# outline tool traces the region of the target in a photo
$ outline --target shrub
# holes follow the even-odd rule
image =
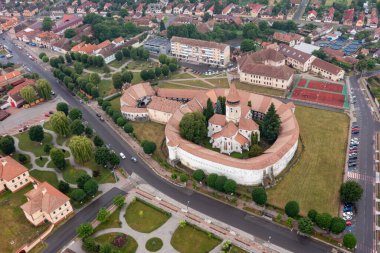
[[[181,174],[180,177],[180,181],[183,182],[187,182],[188,180],[188,176],[185,174]]]
[[[205,176],[206,176],[203,170],[199,169],[198,169],[194,171],[192,175],[194,179],[195,180],[199,182],[203,180],[204,180]]]
[[[120,117],[116,120],[118,121],[116,122],[118,126],[122,127],[123,126],[126,124],[126,119],[124,117]]]
[[[298,223],[298,227],[301,233],[305,234],[306,235],[310,235],[313,231],[313,222],[308,218],[301,218]]]
[[[126,123],[123,128],[124,128],[124,131],[129,134],[132,133],[133,133],[134,130],[132,125],[128,123]]]
[[[146,154],[152,154],[156,149],[156,144],[153,142],[146,140],[145,139],[142,143],[142,145],[143,149]]]
[[[352,203],[356,202],[361,198],[363,191],[363,190],[360,184],[355,181],[347,181],[341,185],[340,192],[340,197],[342,202]]]
[[[207,178],[207,185],[212,188],[215,188],[217,177],[218,179],[218,175],[214,173],[212,173],[208,175]]]
[[[43,149],[44,153],[49,154],[52,147],[48,144],[45,144],[43,147]]]
[[[253,188],[252,194],[252,198],[255,203],[259,205],[265,205],[267,201],[267,195],[265,189],[262,187],[258,187],[254,189]]]
[[[348,233],[344,235],[343,240],[343,245],[349,249],[351,249],[355,248],[357,241],[355,235],[351,233]]]
[[[22,164],[26,164],[27,160],[28,160],[26,156],[23,154],[18,154],[17,156],[17,160]]]
[[[58,190],[62,192],[63,193],[68,193],[70,189],[70,187],[68,183],[64,181],[59,181]]]
[[[223,190],[224,192],[224,185],[227,180],[227,177],[225,176],[218,176],[218,177],[215,183],[215,189],[222,192]]]
[[[172,179],[175,180],[177,179],[177,174],[176,173],[172,173],[171,176]]]
[[[81,189],[75,189],[71,192],[70,196],[73,200],[79,202],[83,200],[86,196],[86,193]]]
[[[332,220],[332,218],[330,214],[326,213],[321,213],[323,214],[318,214],[316,217],[316,223],[321,229],[325,229],[326,230],[330,229],[331,224]]]
[[[231,179],[227,179],[225,182],[223,187],[224,191],[225,192],[230,194],[231,193],[235,193],[237,184],[236,183],[235,181]]]
[[[334,217],[331,221],[330,231],[335,234],[338,234],[344,231],[346,226],[346,223],[342,218],[338,217]]]
[[[309,210],[309,211],[307,215],[310,219],[311,221],[315,222],[316,217],[318,214],[318,212],[316,210],[313,209]]]
[[[299,204],[295,201],[290,201],[286,204],[285,209],[285,213],[290,217],[295,218],[299,213]]]

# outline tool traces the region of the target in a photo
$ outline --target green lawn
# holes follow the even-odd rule
[[[137,199],[128,205],[125,216],[126,221],[131,228],[139,232],[145,233],[149,233],[155,230],[161,226],[170,218],[170,214],[158,208],[152,206],[138,199]]]
[[[97,237],[96,236],[95,241],[100,244],[109,244],[112,246],[113,252],[128,253],[135,253],[138,247],[137,241],[132,237],[129,235],[127,235],[127,242],[122,248],[114,247],[116,246],[112,245],[112,241],[120,234],[118,233],[109,233]]]
[[[163,242],[160,238],[156,237],[150,239],[146,242],[145,247],[148,251],[153,252],[159,251],[162,247],[163,246]]]
[[[328,7],[333,5],[333,3],[338,3],[343,4],[347,6],[350,6],[352,1],[353,0],[326,0],[325,5],[325,6],[329,6]]]
[[[189,85],[197,87],[205,88],[210,89],[214,87],[210,85],[203,81],[199,80],[186,80],[184,81],[176,81],[176,83]]]
[[[100,165],[96,164],[94,158],[93,159],[83,165],[84,166],[92,170],[93,171],[99,171],[100,173],[100,175],[99,176],[94,178],[99,184],[110,183],[114,183],[115,181],[114,175],[113,174],[111,170]]]
[[[195,77],[188,73],[174,73],[176,74],[171,74],[169,79],[184,79],[193,78]]]
[[[76,180],[81,176],[86,174],[86,172],[80,169],[77,169],[68,164],[66,168],[63,171],[63,177],[64,179],[67,183],[76,184]]]
[[[267,87],[244,83],[238,81],[237,83],[236,81],[236,87],[239,89],[246,90],[255,93],[267,95],[276,96],[284,96],[284,91]]]
[[[109,66],[113,67],[118,69],[119,68],[128,61],[132,59],[128,58],[123,58],[121,61],[115,60],[110,63],[109,62]]]
[[[158,84],[157,87],[161,88],[165,88],[182,89],[190,89],[188,88],[195,89],[201,89],[197,87],[190,87],[182,85],[170,83],[164,82],[162,82]]]
[[[96,232],[99,231],[109,228],[119,228],[121,227],[121,223],[119,219],[120,211],[122,209],[118,208],[110,215],[109,219],[106,222],[102,223],[96,227],[94,231]]]
[[[32,170],[31,172],[30,170],[30,175],[37,179],[38,181],[43,182],[47,182],[53,186],[57,188],[59,183],[58,178],[57,180],[57,175],[53,172],[36,170]]]
[[[178,251],[182,253],[192,253],[209,252],[223,241],[214,236],[210,236],[205,232],[194,226],[188,223],[184,228],[178,227],[172,236],[171,241],[171,245]]]
[[[153,68],[158,66],[160,65],[156,62],[147,61],[143,61],[137,60],[138,61],[133,61],[127,65],[127,68],[130,70],[141,70]]]
[[[14,252],[20,247],[24,244],[30,242],[34,239],[40,234],[48,228],[48,224],[37,227],[28,222],[20,206],[26,202],[27,200],[24,194],[34,188],[30,183],[29,185],[18,191],[14,193],[8,191],[0,193],[0,224],[1,230],[0,235],[0,252]]]
[[[290,170],[276,186],[268,190],[268,202],[282,209],[289,200],[296,200],[300,205],[302,215],[306,215],[311,208],[316,209],[319,213],[326,212],[334,216],[338,215],[339,205],[339,189],[343,178],[349,121],[347,115],[340,113],[315,109],[301,106],[297,106],[295,113],[300,127],[300,134],[304,144],[304,150],[300,159]]]
[[[42,167],[48,162],[48,158],[44,156],[45,157],[42,157],[36,158],[35,162],[38,166]]]
[[[112,94],[116,91],[115,90],[114,88],[111,80],[101,80],[101,81],[98,86],[99,90],[99,95],[100,97],[104,97]]]
[[[232,245],[231,249],[227,252],[229,253],[248,253],[248,252],[234,245]]]
[[[133,78],[131,82],[132,86],[133,84],[137,84],[141,82],[142,82],[141,75],[140,77],[140,72],[133,72]]]
[[[92,66],[87,68],[86,69],[92,72],[96,72],[96,73],[100,74],[104,73],[103,68],[95,67]]]
[[[214,87],[223,88],[229,88],[229,84],[227,78],[219,78],[217,79],[210,79],[206,80],[213,84],[216,86]]]
[[[50,134],[46,133],[44,135],[45,137],[42,142],[42,146],[40,143],[32,141],[29,139],[29,135],[28,132],[24,132],[14,136],[17,137],[19,140],[19,146],[21,150],[28,151],[34,153],[36,157],[42,156],[46,155],[43,150],[43,146],[46,144],[47,144],[51,145],[52,141],[52,137]]]
[[[120,106],[121,108],[120,103],[120,96],[119,96],[117,97],[116,97],[111,100],[110,101],[112,109],[115,110],[120,111]]]

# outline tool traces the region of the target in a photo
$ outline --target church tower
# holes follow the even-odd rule
[[[235,123],[238,123],[240,119],[241,115],[241,110],[240,97],[238,93],[234,82],[231,82],[229,92],[227,97],[226,98],[226,119],[229,123],[231,121]]]

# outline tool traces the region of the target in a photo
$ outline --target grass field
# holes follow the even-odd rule
[[[145,61],[141,61],[137,60],[139,61],[133,61],[127,65],[127,68],[130,70],[142,70],[150,68],[153,68],[159,66],[159,64],[155,62]]]
[[[239,89],[246,90],[251,92],[256,93],[267,95],[276,96],[282,96],[284,95],[284,91],[271,88],[267,87],[260,86],[249,84],[243,83],[238,81],[235,86]]]
[[[76,180],[81,176],[86,174],[86,172],[82,170],[78,169],[75,168],[68,164],[66,168],[63,171],[63,177],[65,181],[72,184],[76,184]]]
[[[302,155],[300,159],[274,188],[268,190],[268,202],[283,209],[288,200],[296,200],[300,205],[302,215],[306,215],[309,210],[313,208],[320,212],[327,212],[334,216],[338,215],[339,201],[339,189],[342,182],[342,177],[345,160],[345,154],[347,142],[347,137],[349,125],[349,120],[346,114],[298,106],[295,113],[300,127],[300,134],[305,147]]]
[[[110,183],[114,183],[115,181],[114,175],[113,175],[111,170],[100,165],[96,164],[94,158],[88,162],[85,163],[84,166],[92,170],[93,171],[99,171],[100,173],[100,175],[99,176],[94,178],[99,184]]]
[[[192,87],[176,84],[164,82],[157,84],[157,87],[161,88],[165,88],[182,89],[201,89],[198,87]]]
[[[43,182],[47,182],[53,186],[57,188],[59,183],[58,178],[57,180],[57,175],[53,172],[36,170],[32,170],[31,172],[30,170],[30,175],[38,180],[38,181]]]
[[[52,136],[50,134],[46,133],[43,135],[45,136],[42,142],[42,146],[39,142],[30,141],[28,132],[24,132],[14,136],[17,137],[19,140],[19,146],[21,150],[28,151],[34,153],[36,157],[42,156],[46,155],[43,150],[43,146],[46,144],[51,144],[52,140]]]
[[[140,72],[133,72],[133,78],[131,82],[132,86],[133,84],[137,84],[141,82],[142,82],[141,75],[140,77]]]
[[[127,242],[122,248],[114,247],[116,246],[112,245],[112,241],[120,234],[118,233],[108,233],[95,238],[95,241],[100,244],[110,244],[112,247],[112,252],[129,253],[135,253],[138,247],[137,241],[134,238],[129,235],[127,235]]]
[[[169,79],[183,79],[194,78],[191,74],[187,73],[177,73],[175,74],[171,74]]]
[[[1,193],[0,198],[0,226],[1,230],[0,235],[0,252],[14,252],[20,247],[24,244],[33,240],[40,234],[47,229],[48,225],[43,225],[38,227],[34,227],[31,223],[28,222],[20,206],[26,202],[27,200],[24,194],[34,188],[30,183],[29,185],[18,191],[14,193],[8,191]]]
[[[155,230],[161,226],[170,218],[170,214],[167,213],[162,210],[153,207],[147,204],[140,200],[137,199],[128,205],[125,215],[126,221],[131,228],[139,232],[145,233],[149,233]]]
[[[325,5],[325,6],[329,6],[328,7],[333,5],[333,3],[339,3],[343,4],[347,6],[350,6],[352,1],[353,0],[326,0]]]
[[[110,101],[112,109],[115,110],[120,111],[120,106],[121,108],[120,101],[120,96],[119,96],[117,97],[116,97],[111,100]]]
[[[216,86],[214,87],[223,88],[229,88],[229,84],[227,78],[221,78],[219,79],[210,79],[206,80],[213,84]]]
[[[171,241],[171,245],[178,251],[182,253],[190,253],[209,252],[222,242],[220,239],[213,237],[209,237],[207,233],[188,223],[184,228],[178,227],[173,234]]]
[[[110,66],[118,69],[119,68],[124,64],[130,60],[132,59],[128,58],[123,58],[121,61],[115,60],[109,64],[108,65]]]
[[[42,167],[47,163],[48,159],[45,157],[40,157],[35,159],[35,163],[39,166]]]
[[[104,97],[109,95],[115,92],[115,90],[114,88],[111,80],[101,80],[101,81],[98,86],[99,90],[99,95],[100,97]]]
[[[248,252],[234,245],[232,245],[231,249],[227,252],[229,253],[248,253]]]
[[[118,208],[117,208],[109,217],[107,221],[99,225],[94,229],[94,233],[98,231],[100,231],[109,228],[119,228],[121,227],[121,223],[119,219],[120,211],[122,209]]]

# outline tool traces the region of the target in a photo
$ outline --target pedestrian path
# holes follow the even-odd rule
[[[348,171],[347,174],[348,179],[360,180],[364,181],[373,182],[375,181],[375,178],[371,176],[365,175],[355,172]]]

